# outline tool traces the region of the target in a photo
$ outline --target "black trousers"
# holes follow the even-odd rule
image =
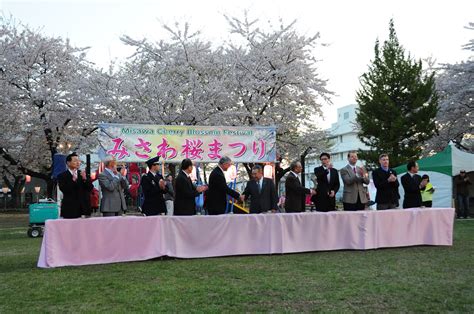
[[[426,201],[421,204],[425,207],[432,207],[432,201]]]
[[[355,203],[343,203],[344,211],[353,211],[364,210],[366,205],[361,203],[359,194],[358,193],[357,202]]]
[[[117,216],[120,214],[117,212],[104,212],[102,213],[103,217],[105,217]]]
[[[335,211],[336,209],[336,204],[335,197],[330,198],[332,197],[327,196],[327,198],[317,198],[314,203],[316,208],[316,211],[320,212],[324,212]]]

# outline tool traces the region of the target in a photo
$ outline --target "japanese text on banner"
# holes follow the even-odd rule
[[[118,160],[126,162],[142,162],[154,156],[159,156],[168,162],[178,163],[185,158],[200,162],[216,162],[223,156],[228,156],[236,162],[274,162],[276,158],[276,127],[226,127],[204,126],[170,126],[126,124],[100,124],[99,142],[100,146],[99,156],[106,154],[115,156]]]

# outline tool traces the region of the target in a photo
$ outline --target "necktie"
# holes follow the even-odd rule
[[[356,173],[356,167],[353,167],[353,171],[355,175]]]
[[[73,172],[73,180],[74,182],[77,181],[77,172],[75,172],[77,171]]]
[[[259,192],[260,193],[261,193],[262,187],[261,182],[260,180],[258,184]]]

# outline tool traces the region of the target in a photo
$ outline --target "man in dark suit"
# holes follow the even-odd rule
[[[220,159],[218,165],[211,173],[209,177],[209,187],[206,193],[205,203],[205,207],[209,215],[215,215],[224,214],[226,209],[227,201],[227,194],[235,199],[240,199],[240,194],[232,189],[228,187],[225,177],[224,172],[231,166],[232,162],[230,158],[225,156]]]
[[[275,213],[277,209],[277,197],[275,185],[272,179],[264,178],[262,166],[256,164],[252,169],[252,175],[253,179],[248,182],[245,189],[240,198],[242,202],[250,197],[250,213],[255,214],[262,213],[270,211]]]
[[[421,176],[418,175],[419,165],[414,161],[410,161],[407,165],[407,173],[401,177],[401,182],[404,189],[405,196],[404,194],[403,208],[412,208],[421,207],[422,205],[421,189],[422,189],[426,186],[427,182],[426,180],[422,180]]]
[[[76,153],[72,153],[66,157],[67,170],[58,176],[58,184],[60,189],[63,194],[63,198],[61,204],[61,217],[69,219],[75,218],[79,218],[82,216],[87,216],[91,214],[90,198],[90,194],[93,188],[91,179],[87,177],[85,172],[78,170],[80,166],[80,160]]]
[[[168,192],[165,182],[161,174],[158,173],[159,167],[159,156],[147,160],[146,162],[149,168],[149,172],[142,176],[141,183],[140,183],[144,196],[144,201],[142,207],[142,212],[147,216],[160,215],[158,214],[164,215],[166,212],[166,208],[165,201],[163,195]]]
[[[379,157],[380,168],[377,169],[372,172],[372,176],[375,186],[377,190],[375,201],[377,204],[377,210],[393,209],[398,207],[399,194],[398,191],[399,184],[396,173],[393,169],[389,168],[389,158],[387,154],[381,154]]]
[[[298,161],[293,161],[290,165],[290,173],[287,175],[285,183],[285,210],[287,213],[296,212],[303,212],[305,209],[305,200],[306,194],[314,194],[314,191],[308,189],[301,185],[300,177],[299,176],[302,171],[302,164]]]
[[[190,175],[193,169],[193,162],[189,159],[184,159],[181,164],[181,169],[178,174],[175,181],[175,190],[174,211],[174,215],[180,216],[189,215],[196,215],[196,207],[195,198],[201,193],[207,190],[207,186],[202,186],[196,187],[192,182]]]
[[[331,162],[330,158],[330,154],[326,153],[322,153],[319,157],[322,164],[320,167],[315,167],[314,172],[316,177],[317,183],[315,202],[316,210],[318,211],[325,212],[334,211],[336,206],[336,201],[335,196],[338,191],[340,187],[339,175],[337,170],[333,168]]]

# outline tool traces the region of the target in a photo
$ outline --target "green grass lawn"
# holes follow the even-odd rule
[[[38,269],[36,265],[42,239],[31,239],[26,236],[27,215],[0,215],[0,313],[15,312],[129,312],[158,311],[193,312],[318,311],[372,311],[474,312],[474,220],[455,221],[454,247],[416,247],[362,251],[339,251],[281,255],[232,257],[185,260],[175,259],[157,259],[151,261],[50,269]]]

